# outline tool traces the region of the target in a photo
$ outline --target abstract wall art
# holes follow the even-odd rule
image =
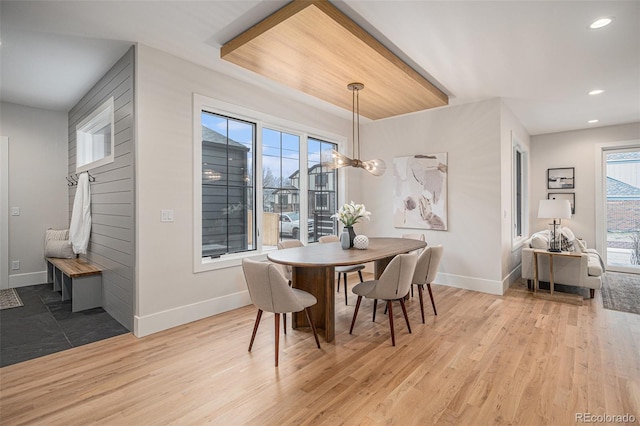
[[[427,155],[417,155],[394,158],[393,168],[394,178],[393,211],[393,225],[397,228],[408,228],[442,230],[447,230],[447,178],[448,174],[447,153],[440,153]]]

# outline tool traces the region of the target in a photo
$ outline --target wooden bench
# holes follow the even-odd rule
[[[53,282],[53,291],[62,291],[62,301],[71,299],[72,303],[72,312],[75,312],[102,306],[102,269],[89,263],[85,260],[80,258],[64,259],[66,258],[44,258],[47,262],[47,268],[48,282]]]

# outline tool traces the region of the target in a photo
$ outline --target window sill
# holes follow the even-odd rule
[[[229,255],[219,258],[196,259],[194,266],[194,273],[199,273],[241,266],[244,258],[261,261],[266,260],[266,253],[257,253],[253,252],[251,253],[246,253],[231,255]]]

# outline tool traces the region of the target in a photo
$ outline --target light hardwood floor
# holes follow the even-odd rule
[[[139,339],[125,335],[0,369],[0,421],[1,425],[30,424],[63,425],[88,424],[114,425],[199,424],[208,423],[224,425],[335,424],[379,424],[418,425],[441,424],[481,425],[498,424],[552,425],[575,424],[576,413],[619,415],[629,413],[640,419],[640,316],[603,309],[599,292],[582,306],[535,299],[521,286],[510,289],[504,297],[433,285],[439,316],[434,316],[427,298],[425,326],[421,322],[417,297],[407,303],[414,334],[409,335],[399,309],[395,309],[397,347],[391,347],[387,318],[380,307],[375,324],[371,322],[372,303],[363,301],[353,335],[347,334],[356,300],[352,293],[347,308],[338,294],[336,340],[332,345],[321,340],[322,350],[318,350],[309,331],[290,331],[281,340],[280,367],[273,367],[273,315],[264,314],[252,353],[246,352],[256,311],[250,306]]]

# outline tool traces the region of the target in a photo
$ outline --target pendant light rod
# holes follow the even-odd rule
[[[364,84],[356,82],[347,85],[347,88],[352,91],[352,154],[356,159],[360,159],[360,127],[359,116],[360,118],[359,109],[359,91],[364,89]],[[356,134],[356,128],[357,130],[357,137]]]

